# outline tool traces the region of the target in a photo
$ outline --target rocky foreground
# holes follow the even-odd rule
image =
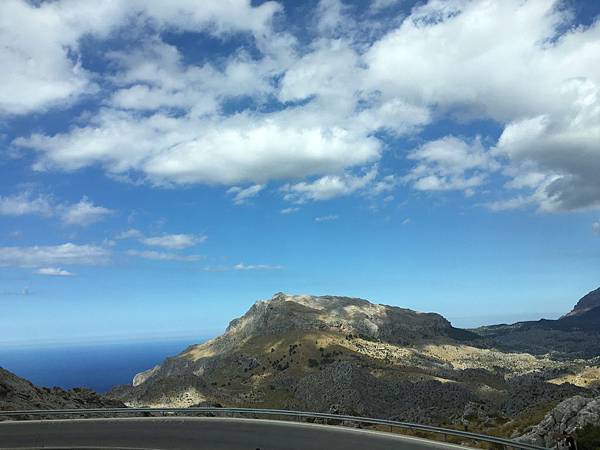
[[[206,343],[194,346],[135,377],[132,385],[115,388],[109,395],[132,406],[186,406],[218,404],[225,406],[269,407],[343,413],[452,426],[488,433],[514,436],[527,431],[560,402],[575,397],[593,398],[600,394],[600,321],[595,321],[600,312],[600,299],[583,302],[584,311],[553,321],[526,322],[471,330],[456,329],[441,315],[370,303],[365,300],[347,297],[294,295],[278,294],[268,300],[256,302],[241,318],[232,321],[224,334]]]
[[[565,432],[571,434],[575,433],[588,425],[594,425],[596,426],[600,424],[600,397],[592,398],[587,398],[580,396],[575,396],[562,402],[550,411],[539,424],[533,427],[518,440],[540,446],[552,447],[556,442],[558,436]]]

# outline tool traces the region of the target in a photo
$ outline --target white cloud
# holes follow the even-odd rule
[[[272,179],[286,179],[339,170],[379,158],[380,144],[375,138],[366,136],[361,130],[355,131],[339,127],[327,127],[303,122],[309,120],[304,112],[284,112],[265,117],[245,113],[229,118],[220,117],[213,119],[173,118],[159,113],[143,118],[130,113],[104,110],[91,125],[75,128],[67,134],[53,136],[33,135],[28,139],[16,139],[15,144],[36,149],[42,157],[35,167],[40,170],[56,167],[73,170],[99,162],[111,173],[121,173],[137,169],[142,170],[148,179],[156,183],[213,183],[230,184],[244,182],[253,182],[260,184]]]
[[[37,267],[68,265],[99,265],[108,263],[110,259],[110,251],[102,247],[91,245],[79,245],[71,243],[66,243],[61,245],[51,246],[11,247],[0,247],[0,266]]]
[[[249,264],[239,263],[233,266],[234,271],[235,270],[277,270],[282,269],[282,266],[278,265],[255,264]]]
[[[114,212],[110,209],[100,206],[96,206],[84,196],[77,204],[58,203],[48,196],[40,195],[35,196],[30,192],[27,191],[10,196],[0,197],[0,215],[17,216],[32,214],[46,216],[58,216],[62,222],[68,225],[73,225],[86,226],[101,220]]]
[[[436,108],[439,114],[449,113],[464,120],[483,117],[494,120],[506,127],[493,153],[507,159],[509,166],[527,164],[544,175],[528,195],[541,211],[574,210],[600,206],[600,178],[596,175],[600,170],[600,98],[599,94],[600,74],[597,69],[596,55],[600,52],[600,22],[596,21],[589,27],[569,27],[573,16],[568,8],[561,7],[557,1],[529,1],[509,0],[498,2],[453,0],[444,2],[433,0],[414,9],[398,28],[390,32],[367,51],[365,59],[369,67],[365,83],[380,90],[384,99],[400,97],[409,103]],[[482,184],[485,176],[448,178],[434,173],[419,178],[415,187],[423,189],[463,189]]]
[[[525,207],[530,205],[533,203],[533,199],[530,197],[520,196],[485,203],[482,205],[493,211],[501,211],[517,209]]]
[[[592,224],[592,232],[597,235],[600,235],[600,220],[593,223]]]
[[[596,63],[600,48],[600,20],[589,26],[572,26],[573,12],[557,0],[524,1],[434,0],[419,3],[407,16],[356,25],[343,1],[321,0],[308,43],[272,26],[274,15],[284,12],[282,6],[271,1],[254,7],[249,0],[201,3],[192,0],[109,2],[62,0],[37,4],[8,0],[0,4],[0,57],[11,70],[0,75],[0,114],[23,114],[61,105],[96,89],[95,80],[100,80],[107,95],[103,110],[82,116],[70,130],[55,134],[39,133],[13,140],[13,145],[36,151],[35,170],[72,170],[98,165],[115,179],[132,179],[157,185],[201,183],[235,185],[284,180],[300,190],[295,201],[330,198],[355,192],[345,172],[366,168],[380,160],[384,147],[381,134],[409,135],[438,120],[491,120],[505,130],[490,153],[468,138],[437,158],[427,155],[427,143],[411,154],[414,165],[405,179],[416,189],[432,191],[459,190],[471,196],[502,163],[509,181],[499,190],[508,206],[520,198],[543,211],[568,211],[600,207],[600,78]],[[256,53],[238,48],[219,60],[190,64],[175,47],[157,38],[163,30],[206,32],[225,40],[233,33],[247,33],[256,45]],[[144,36],[136,46],[107,54],[114,65],[111,75],[85,72],[80,63],[79,42],[82,36],[100,40],[125,26]],[[253,107],[231,114],[225,112],[228,99],[250,98]],[[397,0],[372,0],[370,9],[383,10]],[[488,160],[461,170],[459,158]],[[313,186],[305,177],[321,177],[322,186]],[[525,180],[521,166],[538,175]],[[281,101],[281,109],[271,108],[274,99]]]
[[[337,197],[351,194],[358,190],[365,188],[374,180],[377,175],[377,170],[374,167],[362,176],[356,176],[348,174],[340,175],[329,175],[322,177],[310,182],[301,182],[294,184],[288,184],[282,187],[285,200],[301,203],[311,200],[315,201],[322,200],[326,200]]]
[[[470,143],[453,136],[447,136],[440,139],[426,143],[408,154],[408,158],[417,162],[417,164],[404,179],[412,184],[415,189],[427,191],[462,190],[467,191],[482,184],[489,172],[497,169],[498,165],[477,139]]]
[[[39,268],[35,273],[42,275],[51,276],[66,277],[73,276],[74,274],[66,270],[58,268],[52,267],[42,267],[44,268]]]
[[[61,219],[65,224],[70,225],[86,226],[104,219],[109,215],[113,213],[113,211],[107,208],[101,206],[97,206],[84,197],[78,203],[67,206],[62,206],[58,208]]]
[[[136,250],[127,250],[126,255],[138,257],[145,259],[163,261],[185,261],[189,262],[198,261],[204,258],[200,255],[183,255],[174,253],[145,250],[140,251]]]
[[[139,230],[135,229],[130,229],[125,231],[118,234],[115,238],[120,240],[127,239],[138,239],[143,238],[143,235]]]
[[[43,2],[38,5],[21,0],[7,0],[0,3],[0,58],[6,67],[11,67],[11,71],[3,71],[0,75],[0,113],[21,114],[39,110],[72,101],[80,95],[94,90],[93,77],[82,68],[79,62],[79,40],[84,36],[103,39],[110,31],[136,22],[140,25],[156,29],[201,30],[217,35],[235,31],[249,32],[261,37],[269,34],[271,18],[282,8],[277,4],[270,1],[254,7],[246,0],[231,0],[227,2],[204,2],[200,4],[192,0],[178,0],[171,2],[136,0],[124,2],[95,2],[91,0],[62,0],[54,2]]]
[[[283,214],[291,214],[296,212],[301,208],[295,207],[287,207],[289,208],[284,208],[280,210],[280,213]]]
[[[376,181],[372,185],[369,190],[368,194],[374,196],[384,194],[389,194],[395,188],[399,181],[397,176],[393,175],[388,175]]]
[[[377,11],[382,10],[388,8],[397,4],[404,0],[371,0],[371,8]]]
[[[18,216],[30,214],[51,215],[53,212],[52,200],[47,197],[40,195],[35,197],[29,192],[24,192],[10,196],[0,197],[0,215],[14,216]]]
[[[202,270],[210,272],[233,271],[255,271],[280,270],[284,267],[279,265],[255,264],[249,264],[240,263],[230,266],[207,266]]]
[[[337,215],[327,215],[323,216],[315,217],[315,221],[317,222],[321,222],[332,221],[336,220],[340,217]]]
[[[245,203],[249,199],[257,195],[264,189],[265,185],[260,184],[256,184],[246,188],[242,188],[235,186],[227,190],[227,193],[233,195],[233,202],[238,205]]]
[[[150,246],[160,247],[170,249],[182,249],[191,247],[202,243],[206,241],[207,237],[202,235],[182,234],[169,234],[161,236],[140,238],[140,242]]]
[[[400,223],[403,225],[408,225],[412,222],[410,218],[406,218]]]

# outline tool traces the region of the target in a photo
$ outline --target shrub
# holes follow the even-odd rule
[[[588,425],[581,429],[576,432],[577,444],[578,450],[600,450],[600,426],[588,424]]]

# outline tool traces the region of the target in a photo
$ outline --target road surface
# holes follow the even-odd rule
[[[221,450],[379,450],[421,450],[460,449],[461,447],[392,434],[341,427],[270,420],[225,418],[200,418],[173,417],[169,418],[131,418],[30,421],[12,421],[0,422],[0,448],[36,448],[45,447],[64,448],[119,448]]]

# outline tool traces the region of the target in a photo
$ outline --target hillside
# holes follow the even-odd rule
[[[224,334],[206,343],[194,346],[135,377],[132,385],[115,388],[110,395],[130,405],[169,406],[190,406],[200,404],[220,404],[228,406],[274,407],[346,413],[448,425],[498,427],[515,417],[546,409],[573,395],[589,395],[595,387],[596,379],[578,385],[560,380],[582,373],[594,374],[599,362],[594,360],[554,358],[549,355],[496,349],[481,330],[469,331],[455,328],[441,315],[376,304],[361,299],[330,296],[297,296],[278,293],[271,299],[257,302],[241,317],[232,321]]]
[[[0,410],[56,409],[85,408],[122,407],[123,403],[117,400],[105,398],[88,389],[81,388],[77,388],[67,391],[56,387],[52,388],[38,387],[27,381],[0,367]]]

